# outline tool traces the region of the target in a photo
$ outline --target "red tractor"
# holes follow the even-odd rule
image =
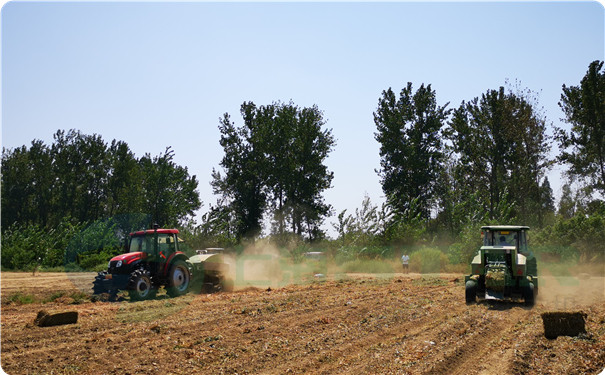
[[[222,257],[216,257],[206,264],[208,259],[200,259],[199,255],[190,258],[179,249],[178,229],[159,229],[156,225],[154,229],[135,232],[130,234],[129,252],[112,258],[109,262],[107,271],[98,272],[93,284],[93,294],[109,294],[109,299],[114,300],[119,290],[127,290],[131,300],[142,300],[153,298],[160,287],[164,286],[168,295],[174,297],[187,293],[193,278],[197,273],[197,279],[203,282],[209,280],[217,282],[221,280],[226,266],[223,262]]]

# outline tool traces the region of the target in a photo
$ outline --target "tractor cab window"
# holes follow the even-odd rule
[[[518,247],[518,233],[515,231],[503,231],[496,230],[492,231],[487,231],[484,237],[484,246],[513,246]]]
[[[527,236],[525,231],[521,231],[520,233],[519,231],[519,252],[523,254],[528,252],[528,249]]]
[[[153,254],[153,241],[151,236],[137,236],[131,238],[130,247],[130,252],[145,252],[149,254]]]
[[[159,234],[158,237],[158,251],[161,257],[163,255],[167,257],[176,251],[176,243],[175,238],[173,234]]]

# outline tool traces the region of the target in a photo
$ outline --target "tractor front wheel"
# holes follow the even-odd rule
[[[168,295],[172,297],[176,297],[187,293],[190,285],[191,278],[191,274],[187,265],[184,261],[180,260],[175,261],[170,270],[169,277],[169,286],[167,290]]]
[[[107,274],[106,270],[101,272],[99,272],[95,279],[93,283],[93,294],[95,295],[99,295],[104,293],[108,293],[108,290],[105,288],[104,283],[105,277]]]
[[[157,291],[153,286],[151,279],[150,272],[146,270],[142,269],[138,269],[132,273],[130,278],[128,290],[131,300],[144,300],[149,299],[154,297]]]

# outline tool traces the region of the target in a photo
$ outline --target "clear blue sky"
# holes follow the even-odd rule
[[[326,163],[335,175],[332,188],[323,195],[337,213],[347,208],[352,213],[367,193],[375,204],[384,201],[375,169],[379,167],[378,145],[374,138],[373,114],[382,91],[390,87],[398,93],[409,80],[417,89],[422,83],[433,85],[440,106],[448,102],[451,109],[511,80],[538,93],[548,121],[560,127],[563,115],[558,106],[562,85],[578,85],[592,60],[604,60],[604,9],[599,2],[393,3],[151,3],[10,2],[1,9],[2,62],[2,146],[11,148],[29,144],[36,138],[50,144],[57,129],[78,129],[87,134],[98,133],[109,143],[112,139],[125,140],[138,157],[146,153],[157,155],[170,146],[174,149],[176,162],[187,167],[200,180],[199,191],[206,207],[215,201],[209,183],[212,168],[218,168],[223,153],[219,143],[218,119],[227,111],[238,126],[242,124],[238,108],[244,100],[260,105],[289,100],[300,106],[318,105],[338,142]],[[560,167],[548,174],[556,195],[560,194]],[[326,221],[327,230],[335,218]]]

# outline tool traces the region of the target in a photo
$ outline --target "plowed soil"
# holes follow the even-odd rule
[[[51,302],[41,302],[57,290],[65,290],[67,295],[80,287],[89,289],[95,274],[28,274],[2,272],[1,366],[9,374],[285,374],[289,373],[344,374],[600,374],[605,367],[605,281],[603,277],[575,278],[543,278],[538,303],[532,308],[517,302],[483,302],[465,305],[463,275],[361,275],[347,274],[285,287],[245,288],[239,291],[208,294],[190,294],[174,299],[161,294],[155,300],[139,302],[79,302],[69,297],[56,298]],[[540,314],[547,311],[582,311],[586,313],[586,333],[576,337],[545,338]],[[40,309],[51,312],[78,311],[80,320],[75,324],[43,328],[31,324]],[[12,297],[16,291],[36,296],[34,303],[21,303]]]

